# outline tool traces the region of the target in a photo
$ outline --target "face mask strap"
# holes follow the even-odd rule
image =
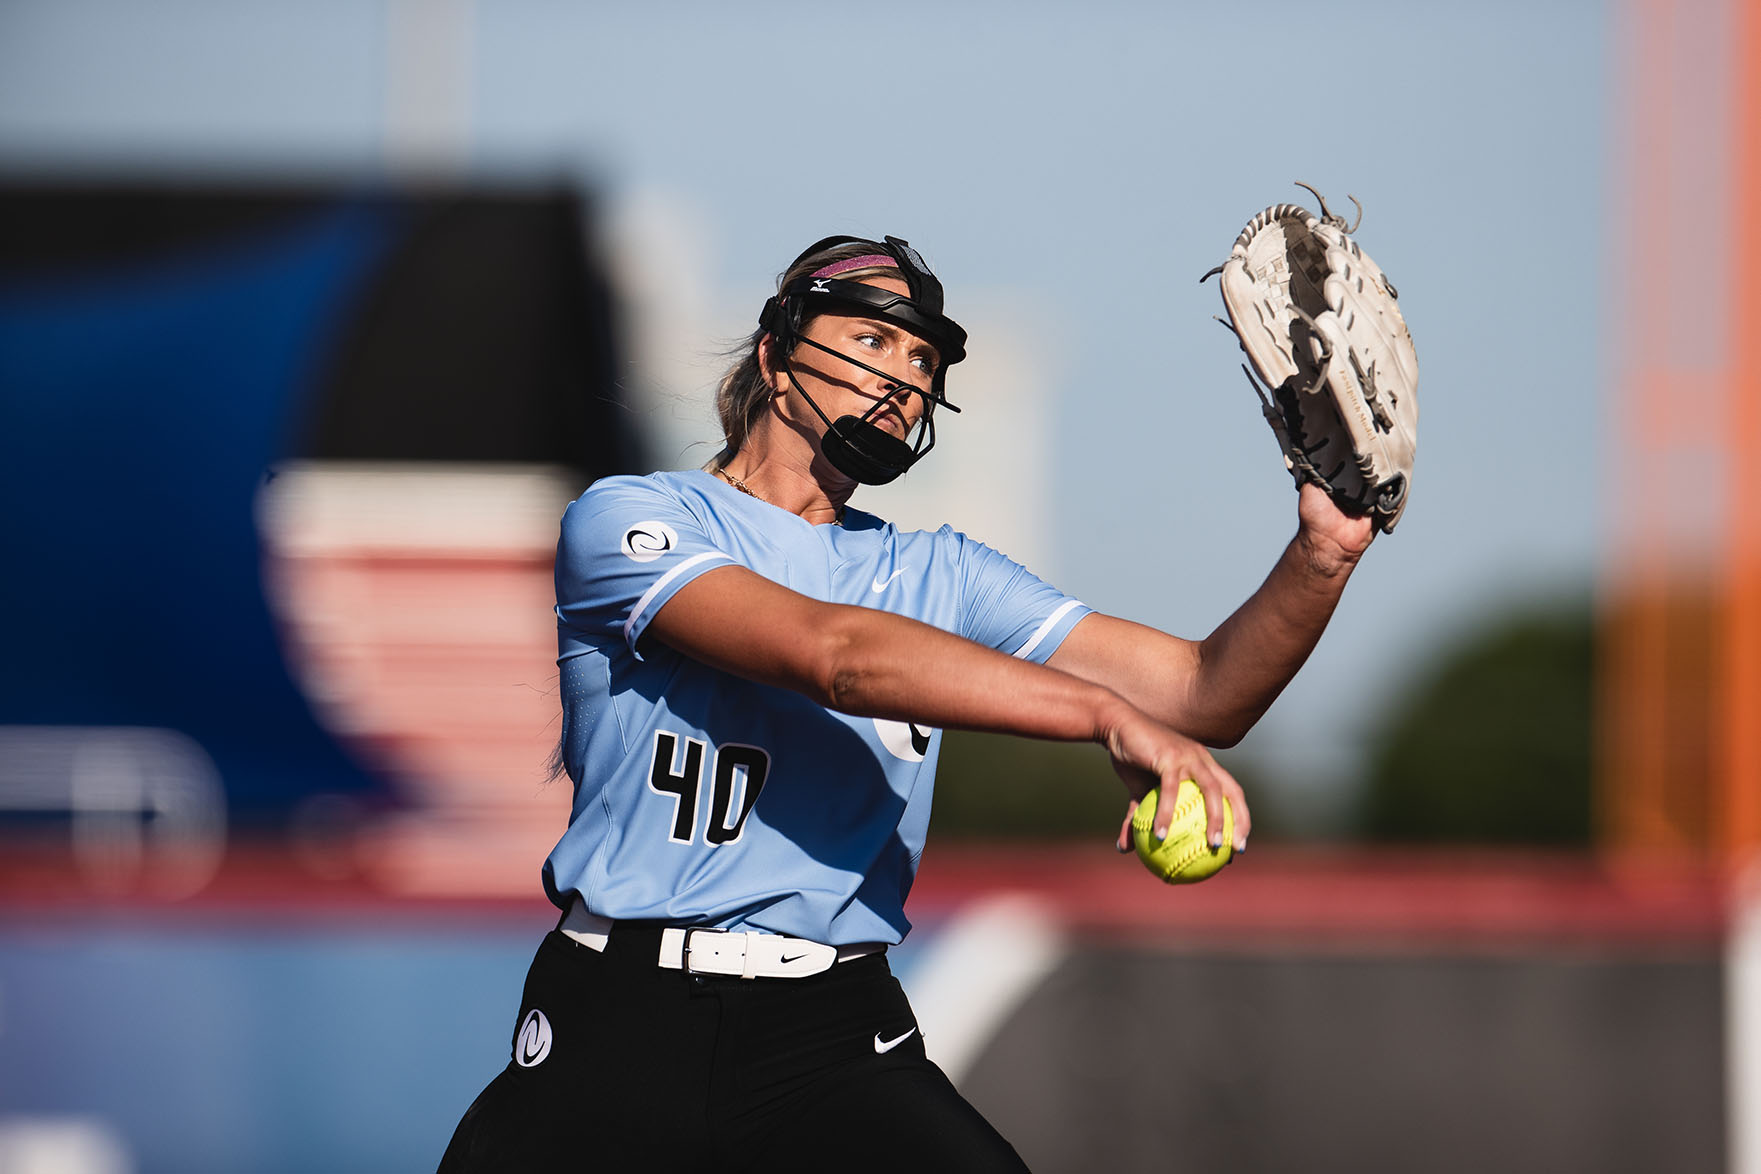
[[[820,446],[824,455],[833,466],[862,484],[885,485],[900,476],[935,446],[934,401],[927,393],[812,340],[799,339],[824,352],[882,377],[895,390],[876,400],[860,418],[849,414],[832,421],[798,380],[788,359],[783,358],[783,370],[793,387],[827,427]],[[898,390],[917,394],[925,399],[925,413],[916,426],[915,443],[897,438],[873,423],[873,418],[893,402]]]

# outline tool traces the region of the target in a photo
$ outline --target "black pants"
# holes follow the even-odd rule
[[[814,977],[791,979],[701,977],[656,966],[660,930],[619,925],[603,954],[554,931],[545,937],[527,977],[511,1062],[466,1111],[441,1162],[440,1174],[590,1171],[797,1171],[1020,1172],[1026,1169],[1012,1147],[963,1099],[926,1053],[912,1012],[882,953],[841,963]]]

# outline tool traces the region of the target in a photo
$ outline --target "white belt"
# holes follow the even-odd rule
[[[694,974],[736,976],[748,979],[759,977],[806,977],[828,970],[833,964],[879,952],[886,946],[874,943],[837,947],[790,936],[750,931],[728,931],[691,927],[667,927],[662,929],[657,964],[666,969],[683,969]],[[559,927],[566,936],[594,950],[604,952],[614,921],[589,912],[578,897]]]

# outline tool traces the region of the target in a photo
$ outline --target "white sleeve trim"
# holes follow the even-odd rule
[[[1073,609],[1084,605],[1074,599],[1068,599],[1048,616],[1025,644],[1013,654],[1016,658],[1027,659],[1067,614]]]
[[[695,555],[677,564],[652,584],[637,601],[623,627],[623,637],[633,650],[632,635],[637,625],[651,601],[679,576],[691,568],[706,561],[717,560],[733,561],[732,556],[720,551],[707,551]]]

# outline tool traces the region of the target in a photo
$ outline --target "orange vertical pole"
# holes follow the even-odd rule
[[[1670,589],[1665,525],[1655,499],[1622,480],[1613,485],[1619,521],[1605,581],[1599,701],[1598,833],[1603,847],[1617,855],[1654,853],[1673,839],[1666,815],[1669,774]],[[1617,116],[1625,130],[1621,180],[1611,189],[1631,202],[1623,217],[1634,229],[1623,235],[1632,244],[1613,336],[1625,346],[1616,415],[1618,446],[1642,468],[1668,449],[1670,389],[1666,354],[1657,346],[1655,326],[1668,311],[1668,267],[1662,236],[1638,226],[1668,223],[1670,134],[1673,90],[1672,0],[1629,0],[1624,63],[1626,106]]]
[[[1738,865],[1761,847],[1761,460],[1750,454],[1761,451],[1761,322],[1761,0],[1739,0],[1734,14],[1733,141],[1731,153],[1733,236],[1730,262],[1732,321],[1727,383],[1729,455],[1723,649],[1723,756],[1718,802],[1720,854],[1728,865]]]
[[[1598,809],[1600,846],[1612,856],[1701,865],[1729,857],[1735,843],[1761,840],[1761,466],[1742,459],[1744,438],[1761,438],[1761,400],[1754,370],[1732,373],[1745,349],[1742,323],[1756,321],[1761,293],[1740,274],[1761,271],[1757,226],[1744,213],[1760,206],[1754,112],[1761,58],[1755,43],[1758,0],[1735,0],[1734,10],[1707,0],[1626,0],[1621,73],[1625,80],[1618,179],[1612,187],[1629,249],[1611,337],[1621,348],[1616,467],[1633,471],[1610,488],[1617,514],[1604,580],[1599,676]],[[1706,223],[1723,195],[1735,199],[1734,234],[1698,255],[1683,252],[1687,224]],[[1727,478],[1704,493],[1667,492],[1673,473],[1684,469]],[[1742,107],[1737,144],[1711,138]],[[1735,336],[1720,333],[1730,298],[1738,303]],[[1738,275],[1737,290],[1727,296],[1727,275]],[[1716,497],[1721,516],[1703,513]]]

